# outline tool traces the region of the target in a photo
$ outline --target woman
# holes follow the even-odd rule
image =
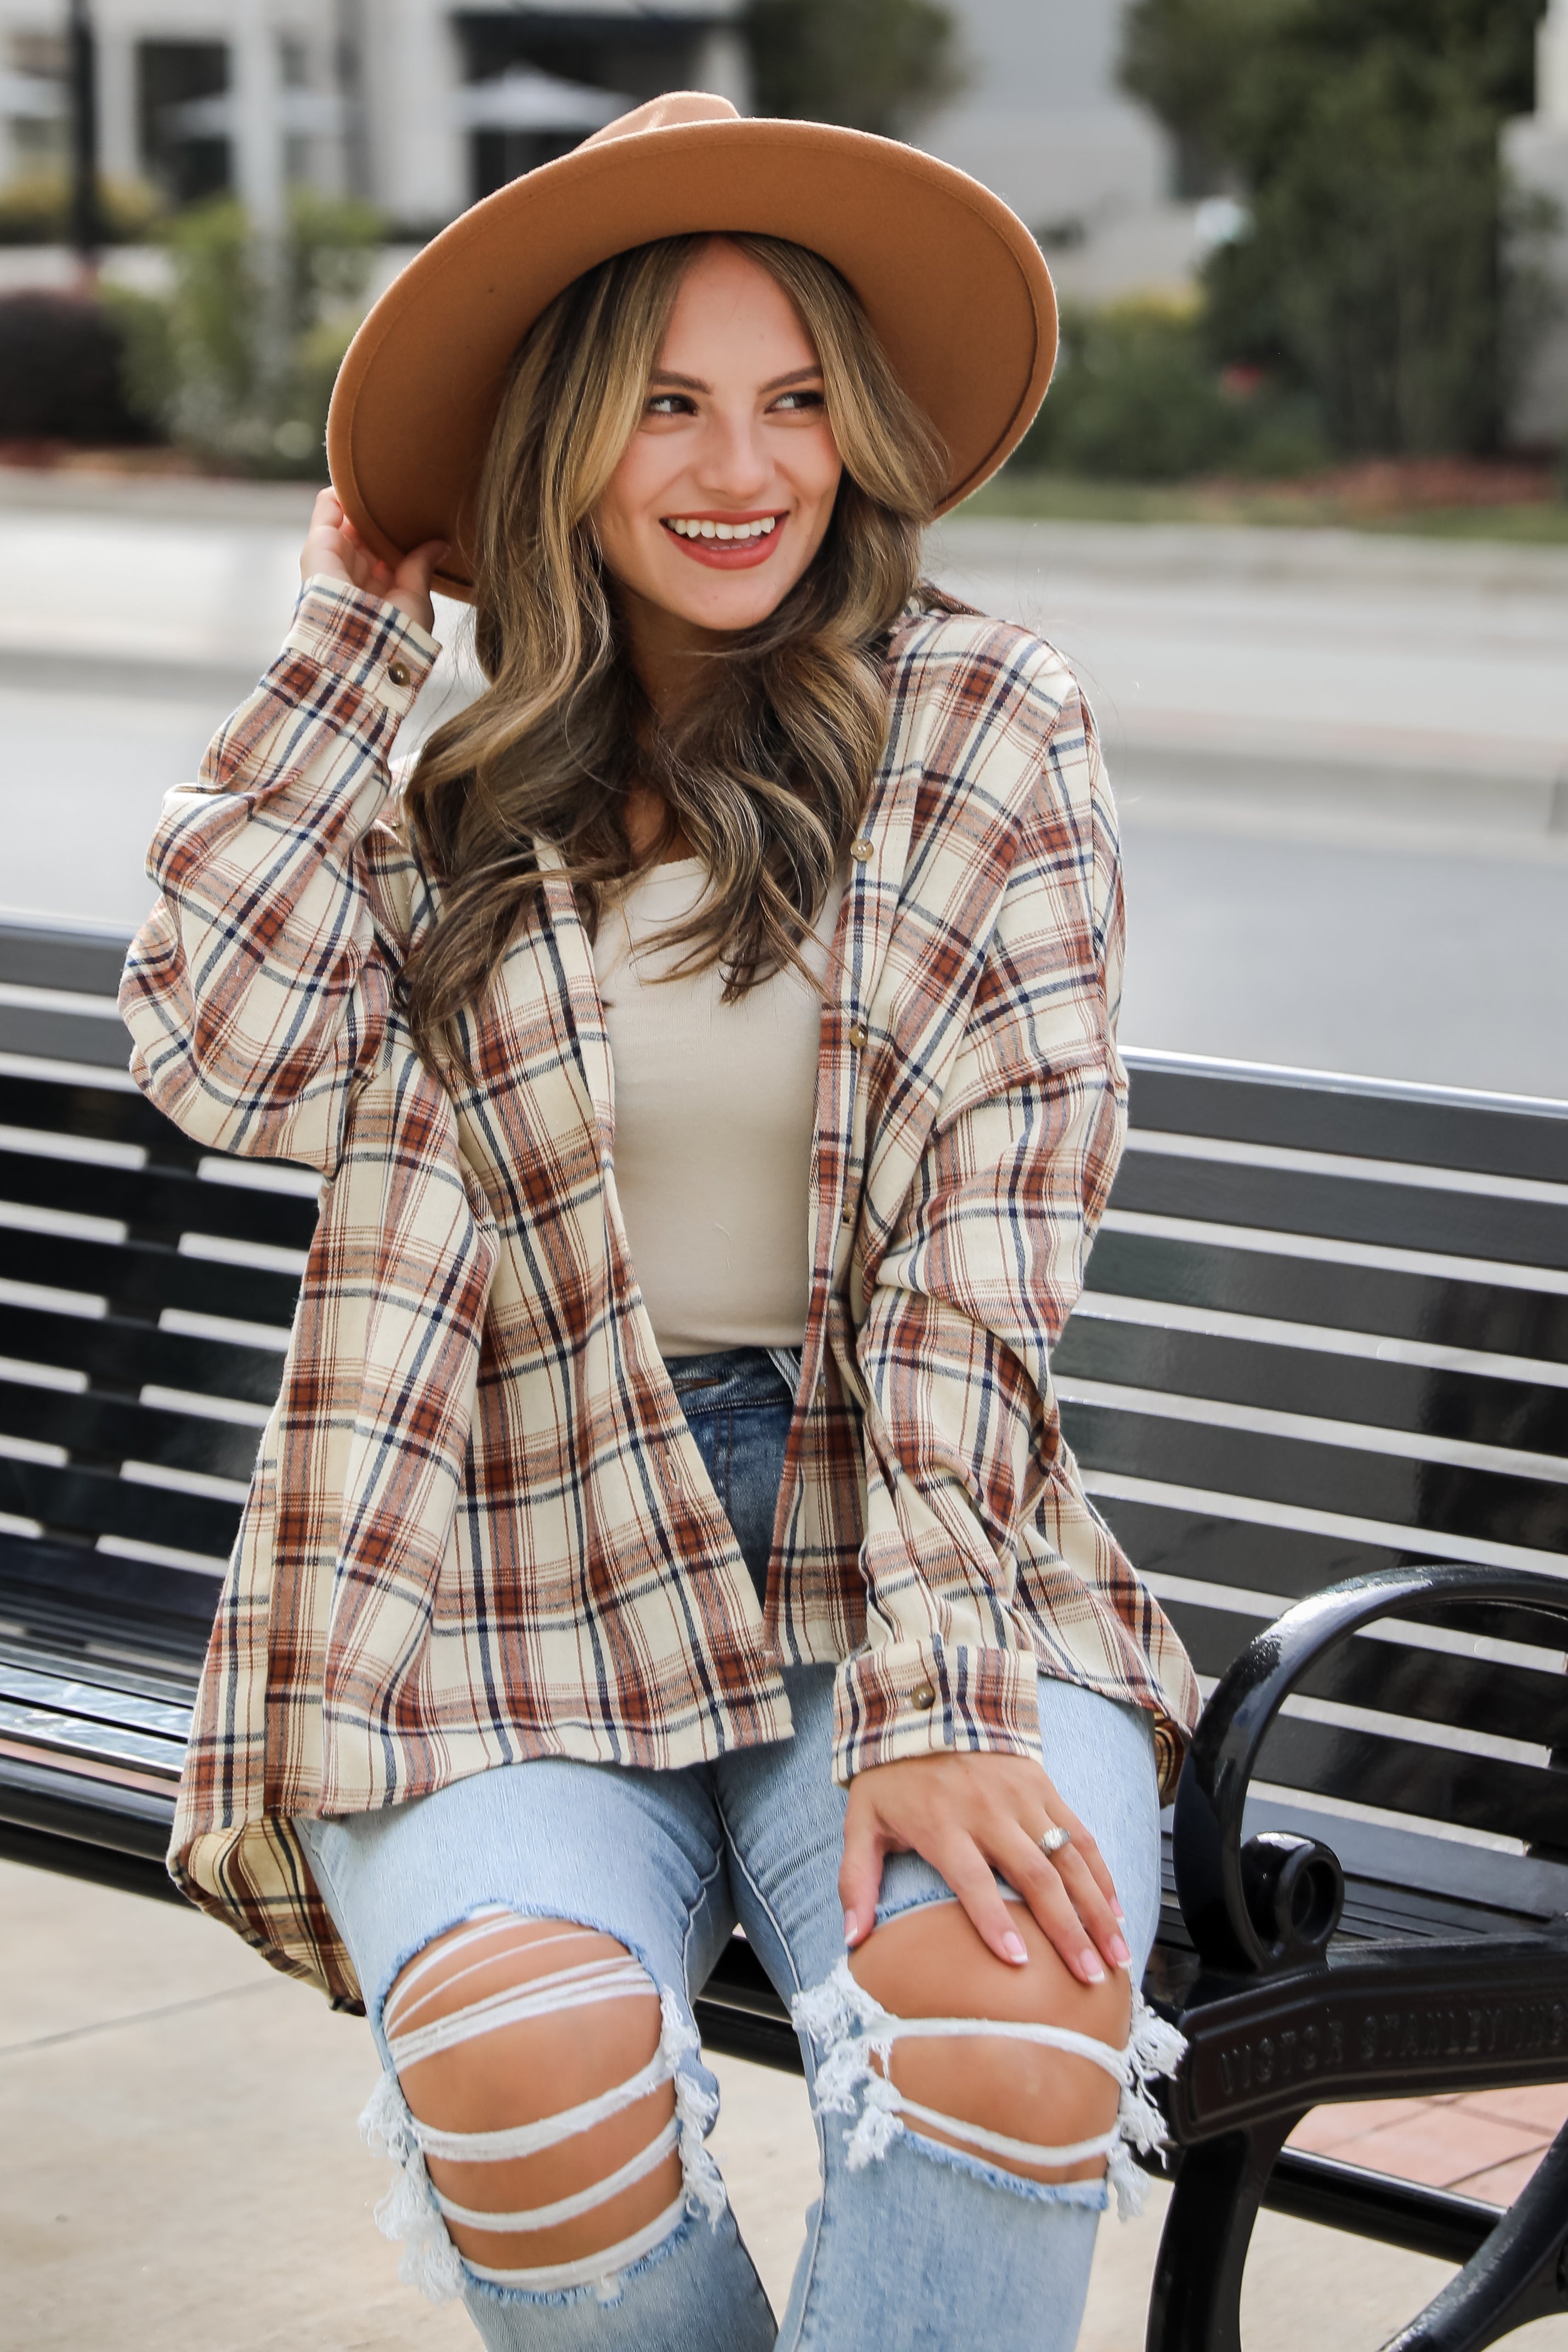
[[[170,1865],[190,1895],[371,2021],[386,2072],[365,2124],[402,2168],[382,2216],[413,2279],[464,2301],[491,2347],[1071,2346],[1104,2188],[1158,2132],[1143,2079],[1173,2055],[1134,1994],[1158,1912],[1157,1811],[1195,1707],[1181,1649],[1085,1497],[1060,1433],[1048,1369],[1120,1150],[1125,1087],[1113,1041],[1122,915],[1113,813],[1089,717],[1057,655],[921,587],[920,528],[1008,454],[1050,376],[1053,313],[1038,251],[998,201],[928,157],[821,126],[740,122],[719,100],[664,99],[476,209],[430,247],[368,320],[340,380],[296,619],[282,656],[165,811],[152,856],[163,899],[133,950],[124,997],[143,1088],[204,1143],[312,1163],[326,1181],[289,1354],[214,1633]],[[690,2005],[737,1919],[802,2031],[825,2177],[781,2330],[736,2233],[704,2136],[716,2106]],[[486,691],[390,783],[392,742],[434,660],[432,580],[473,597]]]

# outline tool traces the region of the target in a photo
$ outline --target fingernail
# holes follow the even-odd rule
[[[1023,1940],[1015,1933],[1009,1933],[1004,1939],[1003,1950],[1008,1959],[1015,1965],[1023,1965],[1028,1959],[1028,1951]]]
[[[1081,1971],[1089,1982],[1099,1983],[1104,1981],[1104,1970],[1096,1954],[1091,1950],[1085,1950],[1081,1956]]]
[[[859,1930],[857,1915],[852,1911],[846,1910],[843,1916],[843,1929],[846,1947],[852,1947],[857,1939]]]
[[[1125,1918],[1124,1912],[1118,1903],[1113,1903],[1113,1914],[1119,1924],[1124,1924]]]
[[[1125,1967],[1130,1963],[1131,1956],[1129,1947],[1119,1934],[1110,1939],[1110,1955],[1118,1966]]]

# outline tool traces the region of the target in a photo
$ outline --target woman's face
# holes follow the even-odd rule
[[[716,239],[701,250],[681,283],[640,423],[593,514],[604,559],[632,608],[631,620],[670,619],[705,632],[743,631],[768,617],[803,574],[820,547],[831,519],[842,464],[827,418],[819,358],[792,304],[775,279],[731,244]]]

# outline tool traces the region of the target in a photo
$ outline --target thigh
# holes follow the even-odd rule
[[[372,2029],[383,2049],[380,2021],[387,1993],[404,1964],[455,1925],[489,1906],[501,1906],[526,1917],[574,1919],[625,1944],[662,1990],[687,1990],[705,1977],[733,1923],[718,1822],[702,1772],[653,1773],[548,1758],[473,1775],[423,1798],[366,1813],[298,1822],[320,1891],[354,1960]]]
[[[1145,1709],[1113,1700],[1060,1678],[1042,1675],[1038,1680],[1042,1761],[1061,1797],[1092,1833],[1113,1880],[1124,1915],[1124,1933],[1131,1951],[1134,1981],[1140,1981],[1157,1932],[1161,1895],[1160,1801],[1152,1718]]]
[[[845,1954],[837,1890],[845,1799],[832,1779],[833,1667],[793,1668],[785,1675],[796,1731],[790,1740],[727,1757],[713,1769],[713,1786],[730,1853],[731,1882],[737,1916],[784,1999],[821,1981]],[[1160,1897],[1159,1801],[1152,1726],[1146,1712],[1043,1674],[1038,1680],[1042,1761],[1062,1796],[1096,1838],[1118,1889],[1136,1979],[1145,1964],[1157,1929]],[[885,1861],[876,1918],[881,1925],[923,1906],[954,1899],[939,1874],[916,1853],[893,1853]]]
[[[854,2020],[847,2010],[825,2038],[802,2037],[823,2162],[824,2194],[813,2215],[779,2344],[851,2347],[873,2339],[936,2346],[973,2339],[998,2352],[1067,2352],[1076,2337],[1104,2190],[1103,2155],[1085,2179],[974,2153],[887,2127],[892,2116],[867,2097],[870,2072],[857,2071],[853,2098],[840,2095]],[[809,2014],[846,1960],[836,1887],[844,1801],[831,1780],[832,1670],[811,1668],[790,1675],[797,1736],[788,1744],[727,1760],[714,1780],[731,1848],[731,1882],[746,1931],[786,1998],[806,1993]],[[1158,1802],[1151,1727],[1140,1711],[1041,1677],[1042,1757],[1063,1796],[1095,1834],[1118,1885],[1135,1974],[1141,1972],[1157,1922],[1159,1883]],[[954,1901],[941,1876],[917,1855],[888,1856],[877,1916],[881,1927]],[[1080,2127],[1043,2111],[1009,2125],[1031,2142],[1076,2139]]]
[[[357,1966],[385,2073],[361,2126],[402,2168],[376,2217],[385,2234],[405,2242],[400,2275],[437,2300],[459,2294],[492,2351],[764,2352],[774,2325],[703,2142],[716,2109],[716,2085],[699,2060],[689,1998],[733,1926],[721,1837],[704,1771],[656,1774],[548,1760],[493,1770],[379,1814],[298,1822],[319,1886]]]

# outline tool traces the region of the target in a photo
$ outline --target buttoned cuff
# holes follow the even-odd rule
[[[320,670],[342,679],[376,702],[397,722],[406,716],[441,652],[439,642],[392,604],[367,593],[316,574],[304,583],[279,664],[301,656]]]
[[[998,1752],[1040,1759],[1038,1668],[1032,1653],[928,1642],[897,1642],[856,1653],[841,1665],[835,1682],[834,1778],[845,1784],[860,1771],[907,1757],[959,1752]]]

